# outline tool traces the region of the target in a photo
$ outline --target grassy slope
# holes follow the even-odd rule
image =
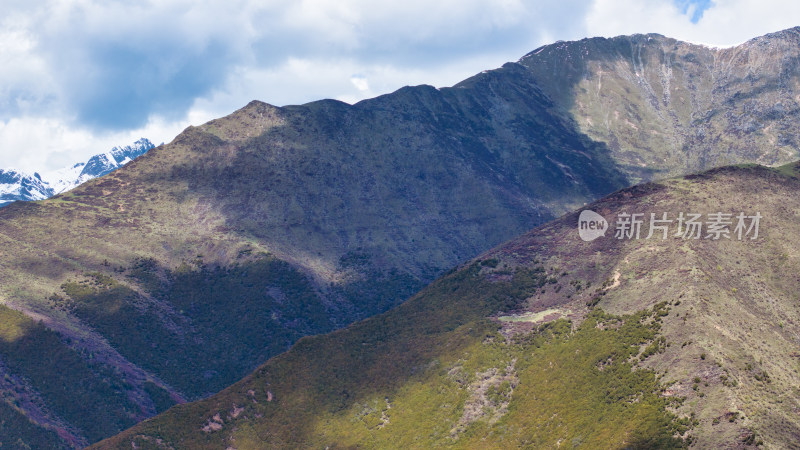
[[[513,67],[471,78],[469,88],[438,90],[423,85],[352,106],[330,101],[279,109],[256,101],[228,117],[186,130],[170,144],[154,149],[124,168],[44,202],[11,205],[0,210],[0,300],[55,330],[59,340],[82,358],[100,362],[132,402],[132,421],[151,415],[172,401],[200,398],[234,382],[303,335],[325,332],[387,309],[401,302],[440,272],[544,220],[626,184],[603,150],[572,129],[572,123],[551,112],[552,106],[525,72]],[[51,418],[90,442],[131,425],[123,421],[99,434],[54,410]],[[38,392],[46,406],[72,400],[72,392],[65,388]],[[84,405],[113,408],[119,416],[129,412],[101,397]],[[31,378],[28,368],[13,375]]]
[[[103,449],[160,443],[190,448],[232,446],[236,448],[348,446],[455,446],[464,448],[525,445],[584,445],[588,448],[655,445],[742,446],[762,442],[777,448],[787,447],[800,432],[796,387],[800,379],[794,342],[800,335],[800,315],[797,292],[800,237],[797,166],[770,169],[745,165],[623,190],[589,207],[611,218],[620,212],[755,212],[754,207],[764,216],[758,240],[653,240],[623,241],[602,238],[588,244],[578,239],[575,229],[578,214],[571,214],[490,252],[476,262],[442,278],[398,308],[328,335],[302,339],[291,351],[274,358],[249,377],[207,400],[175,408],[97,446]],[[497,316],[555,309],[547,325],[492,319]],[[689,427],[686,442],[672,440]]]
[[[168,281],[151,287],[147,293],[163,299],[169,310],[160,309],[124,283],[102,274],[90,274],[85,280],[68,282],[63,285],[65,307],[73,314],[105,336],[113,347],[146,370],[160,374],[166,382],[190,396],[209,395],[227,386],[255,367],[255,362],[280,352],[301,336],[329,331],[333,328],[327,317],[325,308],[307,278],[283,262],[267,256],[262,256],[245,263],[223,268],[191,268],[185,265],[181,270],[166,273]],[[131,278],[140,279],[154,273],[155,267],[140,262],[139,271]],[[271,292],[277,299],[264,293]]]
[[[512,307],[547,282],[545,278],[519,276],[520,282],[485,284],[479,266],[473,265],[459,273],[445,277],[399,308],[326,337],[304,338],[290,353],[277,357],[251,377],[207,401],[175,408],[130,434],[137,445],[146,447],[159,441],[185,448],[217,448],[231,444],[239,448],[266,447],[345,447],[361,445],[385,447],[451,445],[464,447],[555,443],[563,434],[589,445],[607,442],[644,442],[648,440],[671,442],[672,431],[682,424],[664,410],[667,401],[657,395],[659,388],[653,371],[632,371],[626,357],[639,354],[639,345],[653,340],[658,323],[643,324],[640,316],[622,319],[625,325],[615,330],[599,331],[594,324],[617,321],[598,312],[571,336],[568,321],[561,321],[530,335],[506,343],[496,324],[481,318],[496,310]],[[509,410],[493,427],[482,418],[470,423],[461,421],[464,404],[472,400],[470,389],[489,377],[486,404],[480,412],[492,416],[499,408]],[[561,416],[542,430],[531,429],[528,424],[557,412]],[[629,407],[609,400],[608,391],[623,399],[640,399]],[[602,371],[596,370],[595,364],[612,356],[619,359]],[[574,361],[563,360],[563,355],[584,351],[585,358]],[[214,422],[221,424],[221,431],[200,431]],[[542,361],[556,361],[557,367],[542,367]],[[126,438],[117,439],[118,446],[131,446]],[[113,442],[103,442],[100,447],[114,446]]]
[[[62,446],[54,434],[61,432],[64,439],[72,444],[86,444],[86,440],[96,440],[122,427],[132,425],[142,418],[137,412],[133,403],[125,394],[126,388],[120,385],[111,368],[73,350],[63,343],[58,334],[18,312],[0,305],[0,350],[2,354],[3,390],[2,419],[0,429],[0,442],[11,445],[23,443],[35,447]],[[43,412],[47,429],[38,428],[25,411],[26,403],[39,403],[42,398],[48,400]],[[88,416],[85,409],[86,404],[98,404],[105,405],[100,413]],[[81,430],[81,434],[76,433],[74,429],[63,429],[64,424],[56,422],[54,418],[61,418]],[[38,393],[41,398],[31,398],[30,391]],[[65,390],[70,392],[69,398],[59,394]],[[25,374],[25,380],[20,380],[17,374]]]
[[[103,363],[134,404],[135,418],[151,415],[169,403],[211,392],[238,378],[303,334],[327,331],[397,305],[438,273],[500,242],[626,184],[626,179],[691,170],[729,161],[752,160],[771,163],[786,160],[795,115],[796,62],[790,33],[725,53],[715,60],[730,70],[713,85],[697,69],[708,55],[689,45],[673,53],[661,51],[675,43],[658,39],[648,48],[643,37],[610,41],[617,47],[593,54],[589,65],[574,72],[586,78],[561,77],[574,92],[560,97],[536,67],[563,74],[551,65],[532,66],[527,59],[475,76],[448,90],[419,86],[350,106],[330,100],[280,109],[255,102],[229,116],[185,131],[169,145],[157,148],[123,169],[44,203],[12,205],[0,210],[0,301],[53,328],[72,351]],[[249,283],[241,267],[260,264],[257,254],[287,262],[295,272],[290,278],[311,285],[311,310],[325,309],[325,318],[290,319],[299,309],[285,293],[296,282],[270,278],[267,284]],[[250,336],[239,311],[269,306],[269,320],[262,336]],[[111,277],[118,288],[66,295],[72,282],[90,281],[96,273]],[[672,116],[683,126],[714,131],[691,139],[670,131]],[[42,396],[45,404],[71,398],[66,389]],[[594,91],[598,67],[609,70],[604,90]],[[152,275],[137,277],[141,260],[154,261]],[[53,412],[51,420],[75,431],[75,424]],[[217,294],[206,296],[187,287],[218,287]],[[715,158],[707,149],[729,152],[735,159]],[[575,62],[579,59],[568,44],[560,54]],[[222,339],[210,346],[200,337],[204,332]],[[114,335],[116,327],[131,332],[129,342]],[[746,73],[747,61],[757,62],[758,75]],[[647,83],[636,82],[636,64],[640,64]],[[647,84],[657,97],[672,99],[663,105],[653,102]],[[643,58],[627,65],[634,47]],[[183,308],[187,301],[214,307]],[[592,110],[585,117],[575,109],[581,105]],[[147,336],[159,336],[171,344],[150,341]],[[188,276],[175,276],[187,267],[193,268]],[[244,314],[263,323],[264,316]],[[658,75],[669,68],[673,78]],[[103,305],[120,309],[103,313]],[[555,54],[550,63],[567,59]]]

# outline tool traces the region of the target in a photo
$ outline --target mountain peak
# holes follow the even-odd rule
[[[225,117],[213,120],[198,127],[188,127],[182,134],[191,132],[195,128],[223,139],[238,142],[258,136],[266,130],[284,123],[283,118],[284,114],[283,109],[258,100],[253,100],[245,106]]]
[[[29,175],[22,171],[11,169],[0,170],[0,208],[14,201],[32,201],[45,199],[54,195],[71,189],[91,179],[110,173],[153,148],[153,144],[147,138],[141,138],[131,145],[122,147],[114,147],[110,151],[93,156],[86,162],[79,162],[70,167],[60,169],[47,173],[43,176],[38,172]]]
[[[53,189],[42,180],[38,173],[31,175],[12,169],[8,169],[4,170],[0,169],[0,207],[4,206],[16,200],[41,200],[53,195],[54,193]]]
[[[98,177],[106,174],[122,166],[155,147],[148,139],[141,138],[132,145],[121,147],[114,147],[108,152],[96,155],[90,158],[82,169],[78,177],[81,183],[89,179]]]
[[[794,42],[800,40],[800,26],[796,26],[789,28],[771,33],[751,39],[751,40],[747,42],[757,41],[761,41],[773,39],[790,40]]]
[[[767,370],[781,392],[799,384],[786,354],[800,322],[798,309],[769,310],[771,299],[793,306],[792,274],[798,273],[795,185],[779,170],[742,168],[703,172],[707,168],[745,162],[777,164],[797,158],[798,114],[793,51],[714,50],[654,36],[644,35],[549,45],[521,60],[477,75],[451,88],[409,87],[352,105],[330,100],[278,108],[255,101],[227,116],[186,130],[172,142],[121,170],[55,199],[0,210],[0,276],[3,299],[44,324],[0,306],[0,323],[19,316],[31,323],[20,346],[0,338],[2,367],[40,393],[53,421],[25,404],[20,408],[44,430],[60,418],[89,444],[186,399],[199,399],[225,388],[301,339],[290,353],[275,359],[212,401],[169,410],[165,427],[158,418],[131,432],[134,446],[169,445],[182,448],[288,446],[519,446],[659,447],[626,438],[648,430],[624,419],[650,417],[654,426],[672,423],[658,378],[647,368],[670,369],[668,357],[685,358],[667,386],[671,392],[696,396],[689,374],[709,380],[708,397],[688,401],[666,439],[690,422],[695,404],[704,428],[734,438],[776,411],[788,419],[788,431],[800,430],[792,401],[772,404],[755,416],[749,398],[773,398],[752,380]],[[580,241],[573,215],[543,226],[492,251],[491,247],[586,204],[610,220],[614,213],[747,212],[755,202],[774,223],[746,248],[733,241]],[[759,343],[761,329],[770,331],[766,366],[759,368],[742,342]],[[574,423],[574,406],[586,393],[593,413]],[[703,407],[707,401],[749,412],[730,423],[726,411]],[[540,326],[559,336],[556,344],[531,333]],[[583,345],[569,337],[574,330],[591,344],[600,336],[608,345]],[[95,167],[118,161],[111,151],[98,155]],[[649,326],[663,321],[670,347]],[[354,327],[331,335],[302,338],[355,323]],[[436,276],[482,253],[486,255],[454,269],[437,282]],[[552,389],[561,381],[571,382],[567,396]],[[750,336],[738,321],[758,321]],[[736,379],[746,391],[724,390]],[[408,297],[433,280],[431,287],[406,302]],[[543,409],[534,402],[547,396],[552,400]],[[540,440],[530,433],[557,432]],[[86,405],[102,414],[87,416]],[[657,180],[617,191],[643,180]]]

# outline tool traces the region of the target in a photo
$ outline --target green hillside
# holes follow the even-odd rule
[[[0,443],[32,443],[43,437],[74,447],[96,442],[178,403],[202,399],[234,383],[305,336],[329,332],[396,307],[446,271],[511,238],[635,182],[694,172],[723,164],[749,162],[777,165],[798,158],[794,140],[800,90],[796,28],[757,39],[731,50],[709,49],[651,35],[552,44],[494,70],[485,71],[450,88],[410,87],[353,105],[330,100],[279,108],[255,101],[230,115],[192,128],[115,172],[46,201],[13,204],[0,209],[0,311],[26,324],[0,347],[0,368],[5,404],[0,410],[0,422],[26,425],[0,427]],[[635,314],[639,307],[609,313]],[[98,418],[79,412],[98,411]]]
[[[800,431],[796,337],[800,336],[800,310],[796,275],[800,267],[799,166],[770,169],[753,165],[727,168],[622,190],[587,207],[612,221],[622,213],[712,214],[719,212],[762,214],[759,232],[719,239],[674,237],[675,223],[668,238],[615,239],[612,233],[587,243],[577,236],[578,213],[572,213],[497,248],[437,280],[398,308],[326,335],[301,339],[289,352],[274,357],[248,377],[207,400],[176,407],[96,446],[100,448],[275,448],[425,447],[494,448],[570,446],[576,448],[737,448],[762,444],[772,448],[789,447]]]

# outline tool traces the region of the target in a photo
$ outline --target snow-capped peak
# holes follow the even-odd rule
[[[31,175],[15,169],[0,169],[0,207],[18,200],[27,201],[44,199],[56,194],[67,191],[89,180],[109,173],[121,167],[154,147],[148,139],[141,138],[132,145],[123,147],[115,147],[109,151],[95,155],[86,162],[80,162],[68,167],[40,174],[38,172]]]

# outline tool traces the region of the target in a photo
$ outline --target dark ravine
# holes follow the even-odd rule
[[[256,101],[226,117],[184,131],[170,144],[159,146],[119,170],[45,201],[0,208],[0,286],[1,314],[13,323],[0,356],[9,377],[21,377],[47,407],[48,423],[65,423],[82,442],[96,442],[160,411],[180,399],[198,400],[235,382],[303,336],[327,332],[395,307],[443,272],[504,241],[639,180],[690,172],[730,162],[784,163],[798,155],[769,131],[792,126],[798,94],[794,52],[775,52],[796,42],[797,30],[788,30],[729,50],[713,51],[656,36],[637,36],[550,45],[516,62],[475,76],[451,88],[410,87],[353,105],[329,100],[280,108]],[[670,102],[658,104],[618,94],[649,89],[635,75],[671,66]],[[751,54],[747,60],[730,58],[724,85],[718,75],[678,70],[696,66],[697,54],[721,58],[725,51]],[[46,351],[69,362],[64,371],[37,369],[29,357]],[[751,117],[755,125],[729,137],[718,117]],[[106,411],[105,421],[84,422],[69,402]],[[687,112],[677,101],[685,84],[696,98],[715,98]],[[643,139],[668,133],[681,152],[661,155],[661,144]],[[695,125],[713,137],[705,147],[673,130],[693,130]],[[575,49],[589,61],[583,68],[558,73],[558,61],[575,61]],[[0,430],[0,442],[26,441],[36,434]],[[601,102],[583,94],[600,79],[599,68],[616,68],[602,74]],[[33,419],[22,398],[9,420]],[[653,119],[674,110],[684,129]],[[760,113],[777,95],[785,96],[782,111]],[[733,66],[757,59],[758,74]],[[626,49],[654,57],[631,62]],[[617,110],[623,115],[605,122],[598,114]],[[77,379],[83,380],[78,391],[64,388]],[[748,79],[758,88],[742,95]],[[715,158],[707,148],[734,156]],[[631,135],[629,122],[642,131]],[[701,83],[709,75],[717,84]]]

